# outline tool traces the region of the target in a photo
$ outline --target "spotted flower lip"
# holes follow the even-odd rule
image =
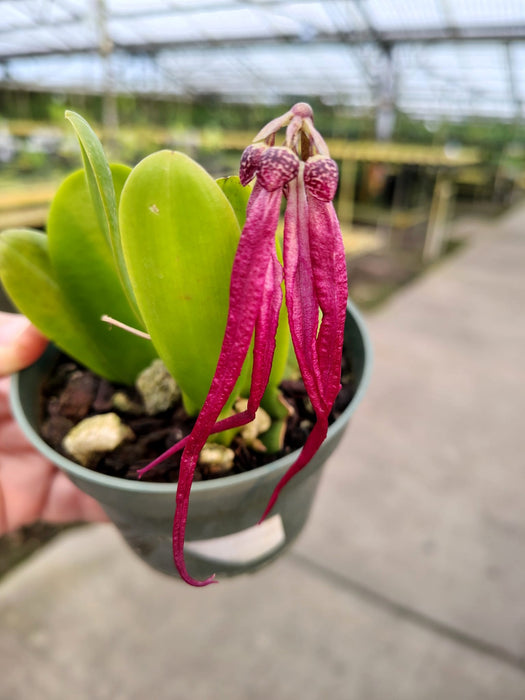
[[[332,201],[337,189],[338,175],[336,163],[329,157],[327,145],[314,126],[312,109],[307,103],[297,103],[289,111],[267,124],[243,153],[240,165],[240,179],[243,185],[256,180],[247,208],[247,215],[232,270],[228,316],[221,350],[208,395],[190,434],[140,472],[144,473],[178,450],[182,449],[173,531],[173,551],[175,564],[181,577],[192,586],[204,586],[214,581],[214,576],[202,581],[195,580],[186,569],[183,550],[191,485],[200,451],[210,435],[221,430],[240,427],[253,419],[269,379],[275,347],[275,338],[282,299],[281,284],[284,276],[286,305],[292,341],[304,384],[316,415],[316,421],[297,459],[278,483],[261,518],[262,521],[274,506],[281,490],[312,458],[326,437],[330,412],[340,387],[341,360],[348,289],[344,249],[339,225]],[[253,338],[253,364],[250,394],[246,411],[220,420],[219,415],[234,388]],[[275,239],[283,192],[287,199],[284,223],[283,265],[277,260]],[[284,144],[275,146],[276,133],[286,128]]]

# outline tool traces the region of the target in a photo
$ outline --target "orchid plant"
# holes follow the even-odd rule
[[[332,200],[337,189],[338,169],[314,123],[310,105],[300,103],[265,126],[241,156],[240,177],[215,182],[195,163],[183,155],[165,150],[147,157],[132,170],[108,165],[97,138],[82,117],[67,113],[80,142],[86,175],[69,176],[52,204],[48,237],[29,231],[11,231],[0,236],[0,277],[15,303],[42,330],[60,346],[103,375],[126,382],[157,353],[181,387],[186,410],[197,417],[191,433],[139,472],[141,476],[177,451],[182,450],[173,529],[173,557],[180,576],[191,585],[206,586],[214,577],[198,582],[185,569],[184,544],[191,486],[200,452],[212,434],[238,429],[252,421],[259,406],[265,405],[276,422],[286,415],[277,389],[284,371],[290,336],[304,384],[317,419],[297,459],[278,484],[260,521],[271,511],[283,486],[309,462],[327,435],[329,415],[340,387],[341,363],[347,296],[347,276],[342,238]],[[286,201],[282,255],[276,238],[283,196]],[[243,393],[249,397],[245,411],[232,413],[232,402]],[[101,315],[117,326],[110,340]],[[115,358],[126,356],[129,365],[124,373]],[[37,276],[27,285],[20,282],[29,270]],[[276,146],[276,137],[285,128],[283,144]],[[88,252],[88,273],[84,266],[86,241]],[[99,283],[104,286],[104,294],[93,293]],[[138,329],[126,334],[121,329]]]

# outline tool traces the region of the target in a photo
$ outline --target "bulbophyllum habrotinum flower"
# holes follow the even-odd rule
[[[191,585],[204,586],[213,581],[214,576],[200,582],[192,578],[186,569],[183,550],[191,484],[200,452],[209,436],[221,430],[240,427],[253,419],[269,380],[282,295],[283,270],[286,304],[292,341],[305,387],[316,415],[316,421],[297,459],[278,484],[261,518],[262,521],[273,507],[281,490],[311,459],[326,437],[330,412],[340,387],[341,362],[347,297],[347,276],[341,231],[332,202],[337,186],[338,175],[336,163],[329,157],[328,148],[313,124],[313,114],[309,105],[299,102],[287,113],[269,123],[243,153],[240,168],[240,178],[243,186],[256,179],[247,209],[247,215],[232,269],[228,317],[221,351],[208,395],[190,434],[145,468],[142,473],[152,468],[179,449],[183,449],[180,467],[173,532],[174,561],[182,578]],[[250,397],[245,411],[220,420],[219,416],[234,389],[253,337],[254,341]],[[284,223],[283,266],[276,256],[276,235],[283,193],[287,200]],[[284,145],[275,145],[276,133],[285,126]]]

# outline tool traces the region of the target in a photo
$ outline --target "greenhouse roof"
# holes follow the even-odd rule
[[[0,0],[0,86],[22,89],[99,93],[106,91],[192,98],[199,95],[214,95],[230,101],[271,102],[315,96],[328,103],[346,105],[358,112],[390,104],[410,115],[426,118],[460,118],[472,115],[510,120],[525,116],[525,1],[516,0],[331,0],[325,2],[273,0]]]

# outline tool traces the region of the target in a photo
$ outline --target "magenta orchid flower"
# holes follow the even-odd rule
[[[336,191],[338,178],[337,166],[329,156],[326,144],[313,125],[313,114],[309,105],[299,102],[287,113],[269,123],[243,153],[240,168],[240,181],[246,186],[255,176],[256,180],[247,208],[247,216],[232,269],[229,308],[222,348],[207,397],[190,434],[141,471],[141,475],[178,450],[183,449],[177,491],[173,535],[174,562],[181,577],[192,586],[203,586],[215,581],[213,576],[203,581],[192,579],[186,568],[183,551],[191,485],[200,452],[209,436],[222,430],[239,427],[253,420],[270,376],[282,293],[283,267],[287,310],[292,341],[304,384],[316,415],[316,421],[299,456],[278,484],[260,521],[267,516],[287,482],[310,461],[326,437],[330,412],[340,387],[341,360],[347,297],[347,275],[342,237],[332,201]],[[247,410],[221,420],[217,420],[236,384],[249,349],[254,337],[251,387]],[[277,260],[275,239],[283,193],[287,199],[284,227],[283,266]],[[287,127],[284,146],[275,146],[275,135],[283,127]]]

